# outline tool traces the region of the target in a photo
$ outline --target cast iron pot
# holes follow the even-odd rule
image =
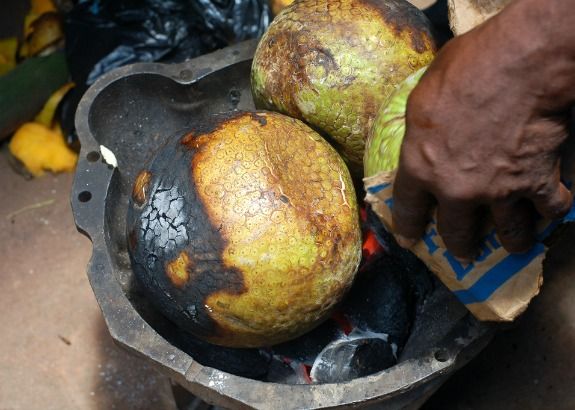
[[[141,295],[131,269],[126,246],[125,221],[129,196],[134,179],[146,159],[163,143],[165,138],[210,114],[238,109],[249,110],[254,108],[250,92],[249,73],[256,41],[249,41],[179,64],[141,63],[123,67],[101,77],[83,96],[76,113],[76,127],[81,147],[71,198],[76,225],[93,242],[93,253],[88,266],[89,279],[111,335],[118,344],[154,364],[158,369],[193,394],[210,403],[228,408],[288,409],[345,408],[383,408],[390,409],[417,408],[455,371],[483,349],[493,335],[492,328],[473,319],[462,305],[442,286],[438,286],[428,298],[423,310],[416,318],[411,335],[396,366],[378,373],[343,383],[300,385],[268,383],[242,377],[204,366],[172,342],[177,329],[166,322]],[[115,158],[110,158],[109,149]]]

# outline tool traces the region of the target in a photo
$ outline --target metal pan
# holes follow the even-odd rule
[[[129,195],[134,178],[146,160],[163,142],[166,137],[211,114],[238,109],[249,110],[254,108],[249,85],[250,66],[256,42],[248,41],[181,64],[135,64],[118,69],[100,78],[83,96],[76,113],[76,128],[82,146],[71,197],[73,212],[78,229],[93,241],[93,254],[88,266],[89,279],[112,337],[118,344],[154,363],[157,368],[195,395],[210,403],[230,408],[287,409],[348,408],[416,408],[458,368],[467,362],[487,344],[492,334],[492,329],[474,320],[452,295],[440,286],[433,293],[416,319],[411,336],[397,365],[380,373],[343,383],[308,385],[292,385],[268,383],[241,377],[202,365],[173,342],[176,329],[160,317],[140,294],[132,273],[126,248],[125,219]],[[117,162],[117,168],[109,157],[107,150],[113,153]]]

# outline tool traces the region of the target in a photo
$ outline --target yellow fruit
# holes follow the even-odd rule
[[[322,322],[352,284],[361,257],[361,239],[356,198],[348,170],[336,151],[318,134],[299,121],[276,113],[258,112],[234,114],[217,118],[168,143],[136,178],[128,218],[129,249],[135,273],[160,310],[185,330],[211,343],[235,347],[255,347],[275,344],[297,337]]]
[[[12,138],[9,145],[9,149],[12,155],[22,162],[26,168],[32,175],[37,176],[43,175],[45,171],[58,172],[69,172],[73,171],[77,160],[77,154],[69,149],[59,128],[51,129],[41,124],[35,123],[24,123],[16,132]]]

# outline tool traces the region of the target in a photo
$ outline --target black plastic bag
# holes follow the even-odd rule
[[[66,96],[58,114],[69,145],[78,150],[74,126],[74,115],[78,102],[88,87],[101,75],[113,69],[130,63],[159,61],[166,62],[180,62],[243,40],[260,37],[270,23],[270,12],[267,0],[80,0],[70,12],[66,14],[64,26],[67,62],[72,79],[76,85]]]
[[[66,50],[69,67],[73,80],[78,85],[90,85],[100,76],[114,68],[134,62],[167,61],[176,62],[200,55],[242,40],[262,36],[270,20],[269,8],[266,0],[85,0],[78,3],[65,19]]]

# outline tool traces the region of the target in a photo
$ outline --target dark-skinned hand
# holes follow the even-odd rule
[[[575,96],[575,1],[516,0],[498,15],[475,29],[448,42],[441,51],[410,96],[407,108],[407,127],[394,188],[393,229],[400,246],[409,247],[422,236],[432,209],[437,208],[438,231],[448,249],[461,260],[472,260],[475,255],[479,230],[486,215],[491,217],[504,248],[513,253],[526,251],[533,245],[535,212],[549,219],[560,218],[571,208],[572,196],[560,180],[561,148],[567,137],[570,108]]]

